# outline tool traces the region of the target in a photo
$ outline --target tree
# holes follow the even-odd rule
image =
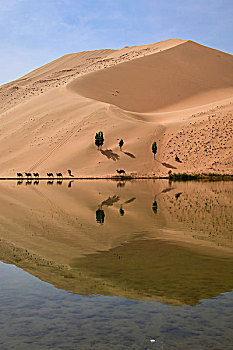
[[[154,155],[154,159],[155,159],[155,155],[157,152],[157,146],[156,142],[153,142],[152,147],[152,151]]]
[[[122,151],[122,148],[124,144],[124,142],[122,138],[119,142],[120,151],[121,149]]]
[[[95,144],[98,148],[99,150],[100,146],[101,148],[104,142],[103,132],[101,131],[100,131],[96,133],[95,138]]]

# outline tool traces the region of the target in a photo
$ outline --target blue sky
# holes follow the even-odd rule
[[[233,0],[113,0],[0,0],[0,84],[10,81],[42,65],[67,53],[104,48],[120,48],[126,46],[137,45],[156,42],[172,38],[190,39],[200,43],[233,54]]]

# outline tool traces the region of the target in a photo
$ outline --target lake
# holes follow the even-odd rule
[[[165,180],[110,181],[104,180],[77,180],[70,181],[0,181],[0,216],[0,312],[0,349],[8,349],[191,349],[232,349],[233,329],[232,317],[233,305],[233,212],[232,208],[233,194],[233,182],[169,182]]]

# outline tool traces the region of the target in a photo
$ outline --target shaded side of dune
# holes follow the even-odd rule
[[[68,89],[81,95],[86,97],[116,105],[123,109],[138,112],[149,112],[159,110],[179,103],[186,100],[188,101],[179,107],[185,108],[192,107],[197,105],[210,103],[214,101],[232,96],[233,88],[233,56],[219,51],[208,48],[190,41],[189,41],[167,50],[153,54],[98,71],[79,78],[68,84]],[[200,97],[204,93],[203,102]],[[196,96],[196,100],[189,100]]]

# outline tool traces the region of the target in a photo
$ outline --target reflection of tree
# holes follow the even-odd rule
[[[119,201],[120,197],[116,195],[115,195],[111,197],[109,197],[105,200],[99,205],[100,207],[105,206],[113,206],[113,204]]]
[[[103,209],[97,209],[96,212],[96,222],[100,224],[103,224],[104,222],[105,214]]]
[[[157,214],[158,207],[157,202],[155,199],[152,205],[152,209],[155,214]]]
[[[121,205],[119,212],[121,216],[124,216],[124,210]]]

